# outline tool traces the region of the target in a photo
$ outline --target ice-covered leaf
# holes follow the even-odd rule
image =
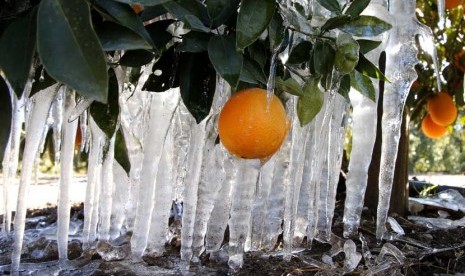
[[[360,47],[360,52],[363,54],[365,54],[377,48],[377,47],[383,42],[379,41],[370,40],[362,39],[357,40],[357,41]]]
[[[311,42],[307,41],[303,41],[293,47],[290,53],[288,58],[287,63],[292,64],[299,64],[304,62],[308,62],[310,59],[311,52],[313,48],[313,44]]]
[[[355,0],[351,2],[349,7],[345,10],[344,14],[350,15],[350,16],[354,17],[359,15],[363,12],[370,2],[370,0]]]
[[[390,82],[389,81],[379,69],[361,53],[359,55],[359,60],[357,65],[355,68],[356,70],[366,76],[386,81]]]
[[[336,0],[317,0],[317,1],[320,5],[324,7],[330,11],[334,12],[338,14],[342,13],[341,12],[341,8],[338,1]]]
[[[328,19],[325,23],[321,28],[322,30],[326,31],[341,27],[342,26],[350,22],[351,21],[351,17],[347,15],[338,15],[338,16]]]
[[[200,53],[182,53],[179,62],[180,69],[179,76],[181,96],[186,107],[195,119],[197,123],[199,123],[208,116],[212,105],[216,84],[216,72],[211,64],[207,52],[202,52]],[[200,63],[203,66],[199,66]]]
[[[4,79],[0,75],[0,115],[2,119],[0,123],[0,160],[3,160],[4,154],[5,149],[7,145],[10,133],[11,127],[12,109],[11,102],[11,98],[9,89]],[[0,167],[1,169],[1,164]]]
[[[167,13],[166,9],[160,4],[161,5],[151,6],[144,6],[144,8],[141,14],[140,15],[140,19],[145,22],[165,14]],[[163,3],[166,2],[168,1],[163,1]],[[172,0],[167,0],[170,1]]]
[[[262,34],[269,24],[272,18],[275,13],[276,8],[276,4],[274,0],[242,0],[236,25],[237,34],[236,47],[241,50],[250,45]]]
[[[235,47],[236,39],[234,34],[228,34],[230,35],[215,36],[211,37],[208,47],[208,54],[211,62],[216,70],[216,72],[224,78],[231,86],[233,90],[236,88],[238,82],[242,67],[243,61],[243,55],[237,52]]]
[[[376,17],[372,16],[368,16],[362,15],[357,19],[346,24],[340,28],[343,31],[351,34],[355,36],[365,37],[376,36],[392,28],[392,26],[388,23]]]
[[[240,80],[244,82],[259,85],[266,85],[267,81],[266,75],[265,74],[258,63],[254,60],[251,58],[247,56],[245,56],[243,61],[243,65],[240,77]]]
[[[108,72],[109,77],[108,90],[108,103],[104,104],[99,102],[93,102],[90,107],[90,113],[92,117],[95,121],[99,127],[106,135],[109,140],[112,137],[116,129],[119,112],[119,104],[118,100],[119,94],[119,86],[117,78],[113,69],[109,69]]]
[[[338,93],[348,100],[349,101],[350,101],[349,97],[349,93],[351,85],[350,75],[349,74],[345,74],[340,83]]]
[[[133,31],[144,39],[149,45],[154,46],[154,44],[149,34],[146,30],[142,21],[139,16],[135,14],[130,5],[125,4],[116,2],[111,0],[97,0],[97,4],[108,12],[119,24],[124,26]]]
[[[177,51],[186,52],[198,52],[205,51],[208,49],[208,45],[212,34],[209,34],[201,32],[192,31],[182,36],[182,41],[177,48]]]
[[[286,24],[295,29],[301,32],[306,33],[312,33],[313,28],[311,25],[309,20],[296,9],[295,8],[291,6],[292,7],[281,5],[280,6],[279,14],[281,14]]]
[[[240,0],[206,0],[207,9],[211,22],[212,27],[217,27],[225,23],[232,15],[238,8]]]
[[[276,77],[275,82],[276,87],[278,90],[283,91],[296,96],[303,96],[304,94],[303,90],[300,84],[295,80],[291,78],[284,80],[280,77]]]
[[[41,1],[38,13],[37,30],[37,45],[39,54],[41,61],[49,74],[56,80],[66,84],[84,96],[103,102],[107,102],[108,82],[107,67],[104,55],[103,50],[91,24],[90,14],[90,10],[87,2],[74,0],[50,0],[46,1]]]
[[[175,82],[177,73],[178,59],[177,53],[175,52],[174,47],[172,47],[162,55],[155,63],[152,68],[152,73],[147,80],[144,85],[142,89],[143,90],[154,92],[163,92],[178,85]]]
[[[375,89],[372,82],[370,78],[356,71],[353,71],[350,75],[350,82],[352,87],[363,95],[374,101],[376,100],[376,94]]]
[[[305,85],[303,91],[303,95],[299,97],[297,105],[297,112],[301,126],[304,126],[311,122],[315,116],[319,113],[323,105],[324,101],[324,96],[318,87],[318,79],[311,78]]]
[[[36,36],[37,8],[33,8],[25,17],[21,17],[12,22],[3,33],[0,39],[0,66],[13,89],[18,97],[21,97],[27,81],[30,71],[36,44]]]
[[[105,21],[96,28],[99,39],[102,46],[105,51],[127,50],[144,49],[152,49],[152,46],[146,42],[146,40],[128,28],[113,22],[109,21]]]
[[[183,0],[175,2],[168,2],[163,5],[165,9],[175,16],[178,19],[184,22],[189,29],[204,32],[211,32],[210,28],[206,27],[209,21],[208,13],[206,7],[197,0]]]
[[[151,62],[155,56],[152,52],[145,50],[130,50],[125,52],[119,61],[119,64],[123,66],[134,67],[138,67],[144,65],[145,65]]]
[[[313,50],[314,69],[317,74],[322,75],[326,75],[331,73],[333,67],[335,54],[335,50],[331,44],[323,40],[316,40]]]
[[[131,167],[130,161],[128,155],[128,151],[126,145],[124,136],[121,130],[121,128],[119,128],[116,133],[115,142],[115,148],[114,157],[116,161],[120,164],[127,174],[129,174]]]
[[[29,97],[32,97],[34,94],[55,84],[56,82],[47,72],[43,67],[42,65],[37,68],[36,68],[34,77],[31,90]]]

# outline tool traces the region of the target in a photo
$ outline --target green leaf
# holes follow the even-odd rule
[[[270,49],[277,49],[282,42],[284,38],[285,29],[282,17],[279,13],[275,13],[272,18],[268,27],[268,31],[270,43]]]
[[[135,86],[138,84],[140,76],[141,76],[141,67],[132,67],[129,73],[129,82]]]
[[[265,74],[263,71],[260,66],[256,61],[251,58],[247,56],[244,56],[243,65],[241,73],[240,78],[241,81],[253,84],[260,85],[265,85],[266,87],[267,79]]]
[[[9,25],[0,38],[0,67],[4,72],[10,84],[18,97],[21,97],[30,73],[34,53],[36,44],[36,27],[37,9],[34,8],[24,17],[16,19]]]
[[[121,128],[119,128],[116,133],[115,142],[115,148],[114,157],[116,161],[120,164],[127,174],[129,174],[131,167],[130,161],[128,155],[128,151],[126,145],[124,136],[122,132]]]
[[[34,77],[31,90],[29,97],[31,97],[38,92],[47,88],[55,84],[56,82],[47,72],[43,67],[42,65],[37,68],[36,68]]]
[[[355,0],[351,2],[350,6],[346,9],[344,13],[353,17],[360,15],[370,3],[370,0]]]
[[[189,29],[207,33],[211,31],[205,24],[209,23],[208,22],[208,13],[205,7],[200,3],[196,0],[183,0],[176,2],[168,2],[163,5],[165,9],[175,16],[178,19],[184,22]]]
[[[275,82],[276,88],[281,91],[283,91],[296,96],[303,96],[304,94],[303,90],[301,86],[295,79],[291,78],[284,80],[280,77],[276,77]]]
[[[144,85],[142,89],[143,90],[154,92],[163,92],[169,89],[177,86],[175,79],[176,79],[176,75],[178,56],[173,47],[166,51],[152,67],[152,73],[147,80]]]
[[[323,105],[324,101],[324,97],[323,93],[319,90],[318,85],[318,79],[311,78],[305,85],[303,91],[304,95],[299,97],[297,104],[297,112],[301,126],[304,126],[311,122],[315,116],[319,113]]]
[[[128,28],[110,21],[106,21],[98,25],[96,31],[103,49],[106,51],[126,50],[145,49],[152,49],[152,46],[146,42],[146,40]]]
[[[208,53],[210,60],[216,71],[220,75],[229,83],[233,90],[237,87],[243,63],[243,55],[237,52],[235,48],[236,41],[234,33],[228,35],[216,36],[212,36],[209,43],[208,48]]]
[[[161,5],[151,6],[144,6],[144,10],[143,8],[141,15],[140,13],[140,18],[143,22],[148,21],[155,18],[165,14],[167,13],[166,9],[160,4]],[[167,0],[167,1],[163,1],[163,3],[169,1],[171,1],[172,0]]]
[[[364,54],[365,54],[377,48],[382,42],[383,41],[378,41],[362,39],[357,40],[357,41],[360,47],[360,52]]]
[[[128,50],[130,51],[126,51],[119,61],[119,64],[123,66],[133,67],[137,67],[145,65],[151,62],[155,56],[152,52],[145,50]]]
[[[120,3],[110,0],[97,0],[97,4],[106,10],[119,24],[124,26],[133,31],[142,37],[149,45],[154,46],[154,44],[148,32],[147,32],[141,19],[137,16],[129,5]]]
[[[335,52],[333,46],[329,43],[323,40],[316,40],[313,50],[314,65],[314,69],[316,73],[320,75],[324,75],[331,74],[334,62]]]
[[[392,26],[388,23],[376,17],[372,16],[366,16],[362,15],[357,19],[339,28],[343,31],[351,34],[355,36],[365,37],[376,36],[392,28]]]
[[[350,76],[349,74],[345,74],[341,81],[338,92],[341,95],[349,101],[349,93],[351,85],[351,81]]]
[[[350,82],[352,87],[363,95],[374,101],[376,100],[376,94],[375,89],[372,82],[370,78],[356,71],[353,71],[350,75]]]
[[[276,5],[274,0],[242,0],[236,25],[237,35],[236,47],[241,50],[250,45],[256,40],[257,40],[267,27],[269,24],[274,14],[276,9]]]
[[[321,30],[326,31],[341,27],[351,21],[351,17],[347,15],[338,15],[338,16],[328,19],[325,23],[321,28]]]
[[[382,80],[389,82],[389,81],[379,69],[361,53],[359,55],[359,60],[357,65],[355,68],[356,70],[366,76]]]
[[[217,27],[225,23],[234,13],[238,8],[240,0],[206,0],[206,3],[209,16],[211,19],[211,27]]]
[[[114,0],[122,3],[133,4],[139,4],[145,6],[154,6],[158,5],[172,1],[173,0]]]
[[[212,34],[208,34],[206,33],[192,31],[182,36],[182,41],[177,48],[177,51],[186,52],[200,52],[208,50],[208,46],[211,36],[212,38]]]
[[[119,87],[117,79],[114,70],[110,68],[108,71],[109,78],[108,89],[108,103],[106,104],[100,103],[95,101],[91,104],[90,109],[90,113],[92,117],[101,130],[105,133],[108,139],[110,139],[116,131],[117,121],[119,113]]]
[[[206,52],[202,52],[200,53],[182,53],[179,64],[180,68],[179,76],[181,97],[184,103],[197,122],[199,123],[208,116],[212,105],[216,84],[216,73],[212,65]],[[200,63],[203,66],[199,66]]]
[[[11,127],[12,109],[10,92],[6,83],[4,79],[0,75],[0,115],[2,119],[0,123],[0,160],[3,160],[4,154],[5,149],[8,143]]]
[[[267,60],[268,62],[268,57],[270,54],[268,50],[266,48],[263,42],[259,40],[257,40],[257,41],[248,47],[247,48],[247,53],[249,57],[250,57],[257,62],[262,70],[264,70],[266,66]]]
[[[311,52],[313,48],[313,44],[311,42],[307,41],[303,41],[293,47],[290,53],[288,58],[287,63],[292,64],[299,64],[304,62],[308,62],[310,59]]]
[[[173,37],[171,33],[167,31],[167,28],[176,20],[169,19],[167,20],[161,20],[153,23],[146,26],[146,29],[155,45],[156,48],[160,51],[163,49],[165,49],[167,44],[171,41]]]
[[[317,1],[320,5],[324,7],[330,11],[339,14],[341,13],[341,8],[338,1],[336,0],[317,0]]]
[[[37,39],[39,56],[43,64],[47,71],[54,79],[67,85],[81,94],[95,100],[103,102],[107,102],[108,84],[108,78],[105,57],[98,38],[91,25],[90,12],[88,4],[84,1],[72,0],[48,0],[46,1],[41,1],[38,13],[38,18]]]

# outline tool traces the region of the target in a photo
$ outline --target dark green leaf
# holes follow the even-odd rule
[[[117,78],[113,69],[109,69],[108,72],[109,77],[108,92],[108,103],[106,104],[100,103],[95,101],[91,104],[90,109],[90,113],[92,117],[101,130],[105,133],[108,139],[112,138],[116,129],[119,112],[119,104],[118,100],[119,94],[119,87]]]
[[[346,10],[344,13],[353,17],[360,15],[363,12],[370,2],[370,0],[353,0],[350,5]]]
[[[36,93],[49,87],[55,84],[56,82],[47,72],[43,67],[42,65],[36,69],[33,82],[32,85],[31,91],[29,95],[29,97],[31,97]]]
[[[276,87],[278,90],[283,91],[296,96],[303,96],[304,94],[303,90],[300,84],[295,80],[291,78],[284,80],[280,77],[276,77],[275,82]]]
[[[158,50],[166,48],[166,46],[172,39],[172,34],[166,30],[175,20],[169,19],[167,20],[161,20],[148,25],[146,27],[147,32],[149,33],[155,45],[155,46]]]
[[[315,116],[319,113],[323,105],[324,101],[324,97],[323,93],[319,90],[318,85],[318,79],[311,78],[305,85],[303,91],[304,95],[299,97],[297,105],[297,112],[301,126],[304,126],[311,122]]]
[[[350,75],[349,74],[345,74],[340,83],[339,89],[338,93],[348,100],[349,102],[349,93],[351,85]]]
[[[119,61],[119,64],[123,66],[133,67],[137,67],[145,65],[151,62],[153,59],[155,55],[151,52],[146,50],[128,50],[130,51],[126,51]]]
[[[162,6],[164,5],[157,5],[155,6],[147,6],[145,7],[140,15],[140,17],[143,22],[148,21],[157,17],[158,17],[167,13],[166,9]],[[170,1],[172,0],[168,0],[166,1]]]
[[[370,61],[362,54],[360,52],[359,56],[359,60],[357,65],[355,68],[356,70],[366,76],[382,80],[389,82],[389,81],[379,69]]]
[[[173,0],[114,0],[122,3],[133,4],[139,4],[145,6],[153,6],[161,4],[172,1]]]
[[[317,0],[317,1],[320,5],[324,7],[330,11],[334,12],[338,14],[342,13],[341,12],[341,8],[338,1],[336,0]]]
[[[266,85],[267,81],[266,75],[265,74],[258,63],[254,60],[246,56],[244,58],[242,71],[241,72],[240,79],[241,81],[253,84],[260,85]]]
[[[178,19],[184,22],[189,29],[204,32],[208,32],[212,31],[205,25],[208,24],[208,13],[205,6],[196,0],[183,0],[175,2],[168,2],[163,5],[165,9],[175,16]]]
[[[141,68],[139,67],[133,67],[130,72],[129,75],[129,82],[135,86],[138,82],[141,75]]]
[[[3,160],[5,148],[6,148],[10,134],[11,126],[12,111],[11,100],[10,92],[6,83],[4,79],[0,75],[0,112],[2,119],[0,123],[0,160]]]
[[[257,40],[256,42],[251,45],[247,48],[248,56],[252,58],[254,60],[259,64],[261,69],[264,70],[267,62],[269,53],[265,47],[262,41]]]
[[[272,49],[276,49],[280,45],[284,38],[285,30],[285,29],[282,17],[279,13],[275,13],[273,16],[268,28],[268,31],[270,43],[270,48]]]
[[[87,97],[103,102],[107,102],[108,84],[108,78],[105,57],[98,38],[91,25],[89,5],[85,2],[73,0],[48,0],[46,1],[41,1],[38,13],[38,30],[37,34],[38,51],[42,62],[47,71],[54,79],[67,85]]]
[[[343,31],[351,34],[355,36],[365,37],[376,36],[390,29],[392,26],[388,23],[376,17],[372,16],[367,16],[362,15],[358,19],[346,24],[340,28]]]
[[[311,52],[313,48],[313,44],[311,42],[307,41],[303,41],[293,47],[289,56],[287,63],[292,64],[299,64],[304,62],[308,62],[310,59]]]
[[[21,97],[31,70],[32,61],[35,50],[36,42],[36,27],[37,9],[33,8],[24,18],[19,18],[12,22],[7,28],[0,39],[0,67],[4,72],[10,84],[18,97]]]
[[[221,76],[229,83],[234,91],[238,83],[242,67],[243,61],[243,54],[236,52],[235,46],[236,42],[235,34],[230,34],[227,36],[215,36],[211,37],[208,47],[208,54],[211,62],[215,69],[217,73]]]
[[[130,161],[128,155],[128,151],[126,145],[124,136],[121,130],[121,128],[119,128],[116,133],[115,142],[115,148],[114,157],[116,161],[120,164],[127,174],[129,174],[131,167]]]
[[[217,27],[225,23],[232,15],[238,8],[240,0],[206,0],[206,3],[209,16],[211,19],[211,27]]]
[[[321,28],[322,30],[326,31],[341,27],[351,21],[351,17],[347,15],[338,15],[338,16],[328,19],[325,23]]]
[[[323,40],[316,40],[315,44],[313,49],[314,67],[315,72],[320,75],[324,75],[331,74],[334,62],[335,51],[331,44]]]
[[[127,50],[144,49],[152,49],[152,46],[147,43],[146,40],[131,30],[123,26],[113,22],[109,21],[105,21],[96,28],[96,31],[102,46],[105,51]]]
[[[376,94],[375,89],[372,82],[370,78],[356,71],[353,71],[350,75],[350,82],[352,87],[363,95],[374,101],[376,100]]]
[[[152,69],[152,73],[147,80],[142,89],[143,90],[154,92],[163,92],[171,88],[175,87],[175,81],[177,66],[178,56],[173,47],[172,46],[169,50],[164,53],[157,62],[153,65]]]
[[[383,42],[379,41],[368,40],[362,39],[357,40],[357,41],[360,47],[360,52],[364,54],[365,54],[373,50],[379,46],[379,45]]]
[[[124,26],[133,31],[143,38],[148,44],[154,46],[154,44],[149,34],[146,30],[142,21],[134,12],[130,6],[126,4],[120,3],[110,0],[97,0],[97,4],[106,10],[119,24]]]
[[[250,45],[262,34],[269,24],[275,12],[276,4],[274,0],[242,0],[236,25],[237,35],[236,47],[241,50]]]
[[[179,64],[180,68],[179,76],[181,96],[184,103],[197,122],[200,123],[203,119],[207,117],[210,111],[215,91],[216,83],[216,73],[209,60],[209,58],[206,52],[199,53],[182,53]],[[200,63],[203,66],[199,66]]]
[[[212,35],[213,34],[200,32],[191,31],[185,35],[183,35],[181,45],[180,43],[176,50],[183,52],[197,52],[206,51],[208,48],[208,44]]]

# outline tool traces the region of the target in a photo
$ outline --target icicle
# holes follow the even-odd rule
[[[50,115],[51,119],[50,125],[51,124],[53,131],[53,137],[55,153],[55,162],[57,165],[60,161],[61,149],[62,138],[63,118],[65,99],[66,95],[65,94],[65,88],[61,88],[52,104]],[[44,140],[48,131],[48,127],[46,132],[44,130]],[[74,140],[73,143],[74,145]]]
[[[125,218],[125,205],[129,199],[129,192],[130,188],[129,183],[129,179],[128,175],[121,165],[117,162],[113,162],[113,175],[114,183],[112,209],[112,215],[111,213],[112,222],[110,232],[110,236],[111,240],[117,239],[121,234],[122,229]]]
[[[229,257],[228,266],[235,272],[243,266],[243,255],[245,242],[250,225],[251,209],[254,197],[254,193],[258,178],[260,169],[260,160],[253,159],[245,160],[237,160],[239,168],[239,178],[233,187],[232,194],[232,203],[229,222],[229,230],[230,234],[229,243]]]
[[[392,29],[386,49],[386,76],[390,81],[390,83],[386,83],[385,87],[383,103],[382,130],[382,143],[379,182],[379,195],[377,215],[377,226],[376,235],[378,239],[382,239],[386,231],[386,222],[389,206],[394,174],[395,164],[397,156],[404,105],[412,84],[417,77],[414,65],[418,62],[417,57],[417,51],[414,38],[416,34],[420,33],[422,26],[415,18],[415,9],[416,5],[414,0],[394,0],[390,2],[390,11],[395,19],[395,23]]]
[[[112,138],[108,138],[107,143],[104,147],[104,158],[102,167],[101,178],[101,190],[99,208],[99,228],[98,226],[99,233],[98,233],[100,241],[109,241],[110,237],[111,219],[111,214],[113,198],[113,189],[114,185],[113,176],[113,172],[115,140],[115,133]],[[108,147],[106,154],[105,151],[105,147]]]
[[[150,110],[150,120],[147,126],[148,132],[144,140],[149,141],[144,148],[144,155],[141,172],[134,229],[133,235],[131,239],[131,247],[134,261],[139,261],[146,247],[149,230],[153,199],[155,180],[157,175],[159,162],[163,147],[163,145],[175,108],[178,104],[179,100],[179,91],[174,89],[161,93],[153,93]]]
[[[86,110],[80,115],[79,120],[79,124],[81,135],[81,140],[80,151],[83,152],[88,152],[87,146],[88,148],[88,141],[91,139],[88,139],[88,111]]]
[[[425,25],[420,25],[420,23],[418,23],[420,27],[419,34],[420,32],[419,40],[420,38],[420,44],[423,49],[431,56],[436,77],[436,81],[438,92],[442,92],[441,81],[441,71],[439,66],[439,62],[437,54],[437,49],[434,44],[434,38],[433,33],[431,29]],[[438,0],[438,2],[445,1],[443,0]]]
[[[437,0],[437,11],[439,16],[439,20],[438,25],[441,30],[444,28],[445,20],[445,1],[447,0]]]
[[[35,94],[33,98],[34,103],[28,129],[26,135],[26,143],[23,156],[19,191],[14,225],[15,231],[15,239],[13,247],[13,251],[11,256],[12,260],[12,271],[16,272],[19,268],[25,225],[25,221],[27,206],[28,189],[30,184],[32,171],[36,155],[38,151],[40,141],[43,127],[46,121],[50,106],[57,92],[57,85],[54,85],[46,89]]]
[[[69,114],[67,118],[68,122],[74,121],[74,120],[78,119],[81,114],[88,109],[94,100],[95,99],[84,97],[86,96],[80,96],[80,98],[77,103],[75,109]]]

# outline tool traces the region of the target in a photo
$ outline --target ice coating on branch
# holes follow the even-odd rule
[[[379,197],[377,213],[377,226],[376,235],[378,239],[382,239],[386,231],[386,221],[389,208],[389,204],[393,182],[394,172],[397,155],[400,136],[400,130],[404,105],[412,84],[416,80],[417,76],[414,66],[418,62],[417,57],[417,51],[414,38],[416,34],[419,34],[424,27],[417,20],[415,16],[416,1],[412,0],[394,0],[390,2],[390,11],[395,20],[392,27],[386,49],[386,77],[391,81],[385,85],[383,104],[382,127],[382,143],[379,182]]]
[[[22,165],[16,212],[14,224],[15,234],[15,238],[13,246],[13,251],[11,257],[12,262],[11,266],[13,271],[18,271],[25,228],[25,221],[27,206],[28,191],[31,180],[31,175],[38,150],[41,142],[43,127],[46,123],[47,118],[51,104],[57,93],[58,85],[54,85],[35,94],[32,99],[33,105],[26,135],[26,142],[22,161]]]
[[[57,211],[57,238],[59,259],[63,261],[68,259],[68,238],[70,219],[71,202],[70,201],[70,186],[73,176],[73,163],[75,144],[75,139],[77,127],[77,121],[71,122],[64,122],[62,130],[60,133],[62,142],[61,149],[60,179],[59,190],[59,195]],[[67,114],[73,110],[76,104],[75,101],[75,95],[74,91],[69,91],[65,88],[66,95],[60,95],[65,97],[64,102],[64,112]]]

